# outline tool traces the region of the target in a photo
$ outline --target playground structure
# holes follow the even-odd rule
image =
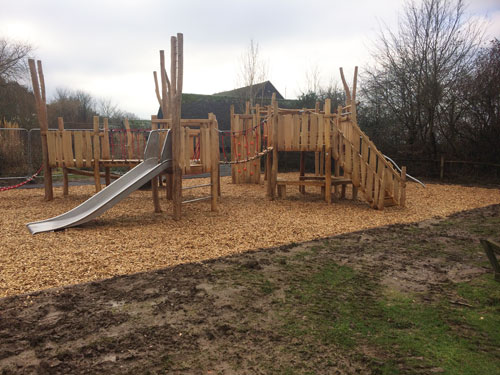
[[[168,152],[172,155],[168,168],[156,169],[157,174],[147,174],[152,181],[152,194],[155,213],[161,211],[158,188],[160,182],[158,174],[166,173],[166,181],[167,199],[173,200],[174,220],[181,219],[181,204],[211,199],[211,210],[216,211],[219,192],[219,149],[216,117],[210,113],[207,119],[197,119],[181,120],[180,115],[183,75],[183,34],[171,38],[171,79],[169,80],[165,67],[164,51],[160,51],[160,59],[162,83],[162,92],[160,96],[157,80],[157,93],[163,112],[169,116],[163,120],[152,115],[152,127],[150,131],[133,131],[126,120],[124,121],[125,131],[109,130],[108,119],[104,119],[101,128],[99,116],[94,117],[93,130],[76,130],[64,129],[64,118],[58,118],[58,129],[49,129],[48,124],[44,77],[41,61],[28,60],[29,64],[41,134],[45,195],[45,200],[53,200],[52,169],[61,168],[63,172],[63,195],[68,195],[69,189],[68,173],[93,176],[97,194],[102,190],[101,177],[105,178],[106,186],[110,187],[111,178],[121,178],[111,172],[111,167],[120,167],[137,168],[147,161],[144,155],[147,135],[158,131],[161,145],[168,133],[172,147]],[[182,174],[197,174],[210,172],[211,180],[210,184],[197,187],[211,186],[211,196],[182,201]],[[116,158],[115,137],[121,138],[121,152]],[[129,183],[135,187],[132,191],[140,187],[134,180]],[[157,162],[164,160],[157,149]]]
[[[332,186],[336,197],[345,197],[347,184],[352,186],[352,198],[356,199],[359,191],[373,208],[382,209],[386,206],[396,205],[404,206],[406,198],[406,167],[402,168],[401,173],[389,162],[357,124],[356,101],[357,67],[354,74],[352,93],[346,82],[342,68],[339,68],[346,96],[346,106],[339,106],[333,113],[330,99],[326,100],[322,111],[318,102],[315,109],[292,110],[279,108],[274,95],[270,106],[262,107],[256,106],[252,108],[247,105],[246,114],[236,114],[231,109],[231,135],[232,179],[233,183],[260,183],[260,164],[256,158],[266,155],[265,178],[267,182],[267,196],[273,200],[277,191],[278,198],[286,197],[286,186],[298,186],[300,192],[304,193],[307,186],[319,186],[326,202],[332,203]],[[300,180],[286,180],[278,178],[278,151],[291,152],[300,152]],[[315,176],[305,176],[305,152],[315,152]]]
[[[45,191],[45,200],[53,200],[52,168],[61,168],[63,172],[63,195],[68,195],[69,189],[68,173],[93,176],[97,195],[65,214],[37,223],[29,223],[31,233],[69,227],[85,222],[99,215],[148,181],[152,181],[152,195],[155,212],[161,212],[159,197],[160,173],[166,174],[166,198],[173,201],[173,218],[178,221],[181,217],[181,204],[210,199],[212,211],[216,211],[220,189],[219,162],[219,132],[224,146],[224,132],[219,130],[215,116],[210,113],[207,119],[181,119],[181,104],[183,77],[183,36],[171,37],[171,61],[170,80],[165,67],[164,51],[160,51],[160,63],[161,91],[156,71],[154,74],[155,90],[163,118],[151,116],[151,130],[133,132],[125,119],[125,132],[120,135],[111,131],[106,118],[101,129],[99,116],[94,117],[92,130],[65,130],[63,118],[58,118],[58,129],[48,129],[44,78],[41,61],[37,61],[38,71],[33,59],[29,63],[41,132]],[[271,104],[265,107],[247,105],[245,114],[236,114],[231,106],[231,158],[233,183],[260,183],[260,158],[266,157],[265,165],[266,193],[269,199],[285,197],[287,186],[297,186],[302,194],[308,186],[319,186],[326,202],[332,203],[332,186],[336,197],[346,197],[346,186],[352,185],[352,198],[356,199],[359,191],[373,208],[381,209],[390,205],[405,206],[406,190],[406,168],[399,172],[379,151],[357,124],[356,100],[357,66],[353,78],[352,95],[340,68],[347,103],[333,112],[330,99],[326,100],[322,111],[318,102],[315,109],[280,109],[274,93]],[[184,188],[190,189],[210,186],[211,195],[182,201],[182,175],[210,173],[210,183]],[[278,179],[278,151],[300,152],[300,180]],[[305,176],[305,152],[315,152],[315,176]],[[111,173],[112,166],[133,168],[122,177]],[[116,157],[115,136],[122,138],[120,157]],[[101,191],[101,177],[105,178],[106,188]],[[144,151],[146,131],[149,137]],[[111,178],[120,179],[111,185]]]

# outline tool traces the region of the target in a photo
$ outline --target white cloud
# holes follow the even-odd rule
[[[43,61],[49,95],[57,87],[86,90],[96,97],[109,97],[123,109],[147,118],[156,111],[157,105],[151,71],[159,69],[158,50],[169,50],[170,36],[179,31],[184,33],[185,45],[185,69],[184,92],[208,94],[235,88],[239,67],[238,60],[252,38],[260,44],[262,56],[268,61],[271,80],[280,91],[288,96],[296,95],[304,85],[305,71],[316,64],[326,81],[338,78],[338,67],[343,66],[348,73],[356,65],[362,67],[369,61],[368,46],[381,22],[393,27],[397,21],[397,12],[403,4],[400,0],[352,0],[348,2],[336,2],[325,0],[296,1],[288,0],[185,0],[181,1],[167,0],[118,1],[102,0],[72,1],[62,0],[18,0],[3,3],[0,15],[0,35],[27,41],[37,47],[36,54]],[[495,0],[476,0],[470,8],[474,14],[482,16],[488,12],[491,21],[488,31],[491,35],[500,35],[500,10]]]

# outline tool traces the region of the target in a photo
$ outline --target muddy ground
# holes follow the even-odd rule
[[[479,238],[489,237],[500,241],[500,204],[414,224],[399,224],[332,237],[301,244],[294,244],[148,272],[0,299],[0,374],[296,374],[473,373],[460,371],[468,365],[459,361],[500,362],[497,338],[459,318],[481,307],[459,291],[468,283],[490,277],[491,269],[479,244]],[[452,328],[421,347],[413,343],[436,334],[441,329],[432,325],[430,333],[417,331],[420,323],[401,321],[404,310],[389,310],[408,302],[411,309],[438,314],[428,324],[441,320]],[[464,341],[465,352],[449,360],[426,349],[443,338]],[[491,299],[488,306],[500,313],[500,300]],[[412,334],[417,336],[412,342],[403,342],[402,338]],[[483,374],[500,367],[479,368]],[[376,330],[382,324],[389,324],[383,333]],[[398,303],[379,304],[389,299]],[[447,340],[443,347],[451,346]]]

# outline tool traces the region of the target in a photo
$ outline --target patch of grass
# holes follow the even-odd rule
[[[484,218],[484,221],[480,224],[476,223],[472,224],[468,227],[468,231],[476,235],[485,237],[498,236],[500,232],[499,230],[500,224],[500,217],[490,217],[488,218]]]
[[[462,321],[475,330],[477,334],[483,338],[492,348],[500,348],[500,285],[494,280],[493,275],[490,273],[466,283],[461,283],[457,285],[457,291],[460,296],[467,300],[468,303],[472,305],[472,308],[464,308],[455,312],[455,315],[459,321]]]
[[[312,273],[300,272],[300,277],[293,279],[286,293],[286,301],[281,305],[282,329],[287,336],[306,342],[316,342],[320,345],[334,345],[345,351],[359,353],[360,347],[367,345],[375,349],[381,358],[373,358],[369,355],[364,354],[373,369],[382,374],[394,374],[420,369],[442,368],[448,374],[487,374],[500,373],[498,354],[486,348],[498,347],[500,321],[498,292],[488,296],[491,286],[485,280],[459,285],[459,295],[477,302],[478,308],[471,311],[458,311],[445,300],[430,304],[421,302],[414,296],[396,293],[384,294],[377,282],[350,268],[330,263]],[[479,332],[471,338],[455,328],[456,322]]]

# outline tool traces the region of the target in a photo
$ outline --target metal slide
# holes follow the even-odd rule
[[[128,196],[147,182],[162,172],[172,167],[172,143],[170,131],[168,132],[164,142],[160,158],[158,157],[160,149],[159,147],[160,139],[158,131],[152,131],[149,136],[144,153],[144,161],[119,178],[102,190],[75,208],[61,215],[45,220],[26,224],[29,230],[33,234],[49,231],[53,231],[75,226],[85,223],[99,216],[103,213]]]

